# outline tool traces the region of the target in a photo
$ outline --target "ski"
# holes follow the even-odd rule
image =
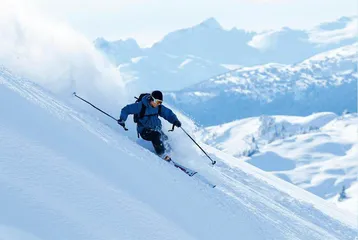
[[[181,165],[172,160],[170,160],[171,163],[177,168],[178,168],[184,172],[189,176],[191,177],[195,175],[196,173],[197,175],[197,172]]]
[[[212,188],[215,188],[216,186],[216,185],[212,183],[206,178],[202,175],[201,174],[197,174],[193,177],[195,178],[206,184]]]
[[[203,176],[197,172],[180,164],[175,162],[176,161],[171,160],[170,163],[171,163],[177,168],[178,168],[188,175],[188,176],[193,177],[197,179],[206,184],[212,188],[215,188],[216,186],[217,185],[213,184]]]

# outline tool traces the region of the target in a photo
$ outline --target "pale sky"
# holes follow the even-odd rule
[[[352,16],[358,14],[358,5],[355,0],[14,0],[25,6],[29,5],[39,9],[51,18],[68,24],[92,40],[100,36],[110,40],[124,39],[130,37],[135,38],[141,46],[147,46],[159,40],[169,32],[195,25],[210,17],[215,17],[224,28],[229,29],[233,27],[247,30],[260,31],[279,28],[286,26],[293,28],[308,29],[322,22],[334,20],[342,16]]]

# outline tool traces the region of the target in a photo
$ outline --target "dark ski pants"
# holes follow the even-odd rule
[[[140,135],[144,140],[151,141],[155,150],[155,151],[160,157],[166,150],[164,142],[169,138],[161,131],[157,131],[150,129],[145,128],[140,134]]]

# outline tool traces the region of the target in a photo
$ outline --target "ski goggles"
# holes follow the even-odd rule
[[[163,101],[159,99],[155,99],[153,96],[151,97],[153,101],[157,104],[162,104]]]

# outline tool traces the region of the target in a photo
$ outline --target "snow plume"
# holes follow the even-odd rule
[[[67,25],[63,23],[52,21],[34,9],[17,4],[5,1],[0,8],[0,64],[22,76],[29,79],[56,94],[64,96],[69,96],[74,90],[92,100],[101,101],[108,103],[114,103],[124,98],[124,83],[117,69],[108,62],[95,49],[90,41]]]
[[[72,98],[72,92],[76,91],[78,95],[84,98],[114,117],[119,118],[120,111],[123,106],[134,101],[133,96],[138,96],[139,92],[134,89],[130,91],[125,86],[125,82],[121,77],[120,72],[113,66],[96,50],[91,42],[65,24],[52,21],[34,10],[30,11],[28,7],[20,7],[13,4],[8,4],[0,8],[0,70],[2,65],[9,70],[9,74],[24,77],[50,91],[68,102],[70,100],[84,111],[96,116],[109,125],[117,126],[114,121],[88,105],[79,100]],[[137,140],[136,127],[130,116],[126,123],[130,131],[123,133],[122,128],[118,130],[121,134],[125,134],[133,140]],[[179,129],[172,134],[168,134],[172,140],[174,136],[186,145],[191,142]],[[173,109],[179,116],[189,131],[194,127],[192,122]],[[165,131],[172,127],[163,120]],[[193,146],[192,151],[197,151]],[[182,145],[176,144],[176,148]]]

